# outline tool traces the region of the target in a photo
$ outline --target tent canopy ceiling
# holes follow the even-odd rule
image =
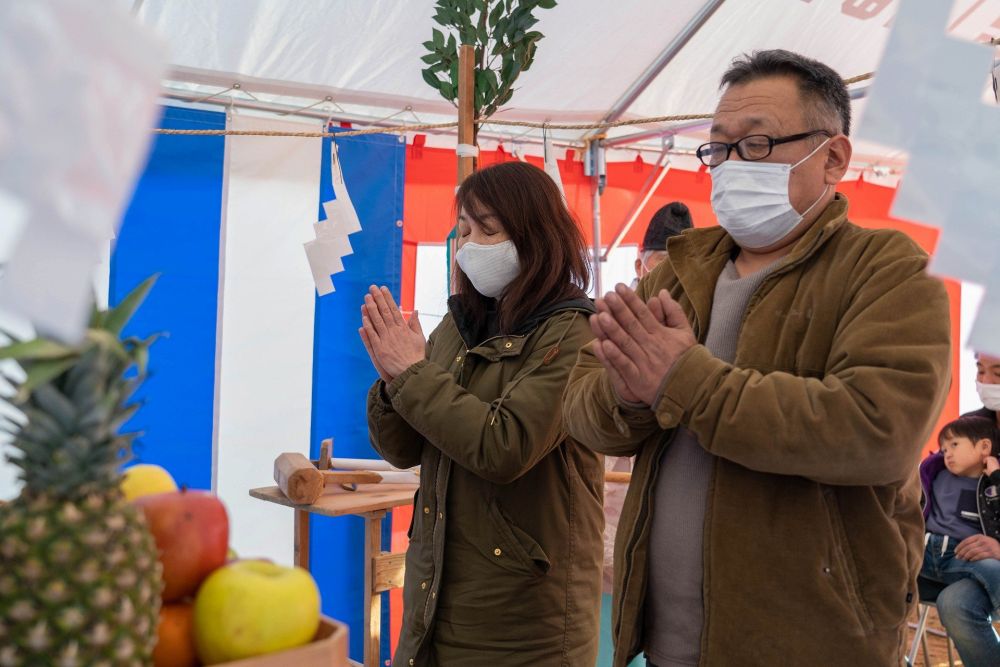
[[[624,119],[712,112],[718,99],[718,79],[735,56],[755,50],[782,47],[826,62],[847,78],[876,70],[899,0],[645,0],[563,0],[553,9],[540,11],[538,28],[544,35],[533,68],[522,75],[510,105],[495,116],[501,119],[564,122],[600,122],[672,44],[683,44],[621,114]],[[208,97],[240,82],[242,89],[212,98],[215,102],[227,101],[229,95],[322,110],[342,109],[360,118],[383,119],[391,115],[410,123],[454,120],[455,110],[422,80],[420,55],[433,27],[434,0],[311,0],[307,2],[276,2],[272,0],[133,0],[139,19],[160,34],[169,45],[173,69],[166,92],[188,91],[190,97]],[[955,0],[949,30],[957,38],[981,41],[1000,34],[1000,0]],[[856,146],[859,155],[897,166],[902,156],[877,146]],[[690,147],[705,139],[704,122],[679,132],[678,144]],[[615,128],[607,134],[616,138],[669,125]],[[579,141],[587,132],[564,130],[553,135],[561,141]],[[860,118],[864,92],[856,93],[855,118]],[[646,138],[647,145],[658,146],[660,140]]]

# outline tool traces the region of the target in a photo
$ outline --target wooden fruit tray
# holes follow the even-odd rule
[[[290,650],[219,664],[228,667],[285,667],[293,665],[297,667],[348,667],[353,664],[348,659],[348,626],[326,617],[321,617],[321,621],[314,640],[308,644]]]

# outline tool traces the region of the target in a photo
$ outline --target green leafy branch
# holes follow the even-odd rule
[[[475,46],[475,92],[474,107],[477,118],[487,118],[510,100],[514,92],[513,84],[521,73],[528,70],[533,62],[538,42],[545,36],[540,32],[532,29],[540,20],[535,16],[535,9],[550,9],[556,6],[556,0],[437,0],[434,21],[446,31],[433,28],[432,39],[423,43],[428,53],[421,58],[427,67],[422,70],[423,79],[447,100],[457,105],[459,72],[458,44]]]

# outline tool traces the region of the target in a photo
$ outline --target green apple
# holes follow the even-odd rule
[[[243,560],[230,563],[214,571],[199,588],[194,605],[194,632],[199,658],[207,665],[290,649],[313,640],[320,622],[319,591],[310,572],[298,567],[286,567],[263,561]]]

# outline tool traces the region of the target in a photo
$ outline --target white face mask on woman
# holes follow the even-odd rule
[[[990,410],[995,411],[1000,411],[1000,384],[986,384],[977,381],[976,385],[977,391],[985,407]]]
[[[788,235],[819,202],[829,190],[828,185],[818,199],[802,213],[798,213],[792,205],[789,196],[789,181],[791,171],[809,159],[830,140],[826,139],[796,164],[729,160],[711,169],[712,185],[711,202],[719,223],[733,238],[740,247],[751,249],[765,248],[778,242]]]
[[[486,245],[467,242],[456,253],[455,259],[462,270],[469,278],[476,290],[485,297],[498,298],[520,272],[518,255],[513,241],[507,240],[496,244]]]

